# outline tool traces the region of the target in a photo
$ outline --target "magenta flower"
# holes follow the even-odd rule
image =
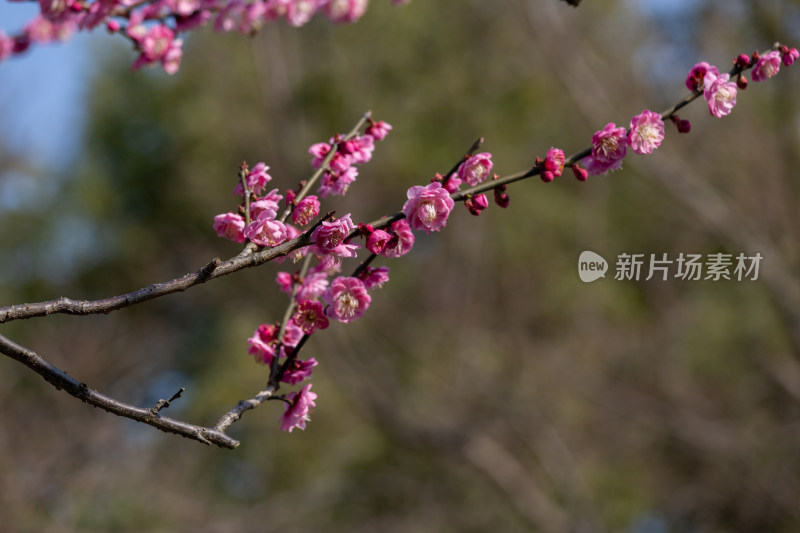
[[[458,191],[462,181],[458,176],[457,173],[453,173],[449,178],[443,181],[443,186],[448,192],[452,194]]]
[[[704,92],[704,96],[708,103],[709,110],[710,114],[718,118],[729,115],[736,103],[737,93],[737,87],[735,82],[729,81],[730,76],[726,73],[716,77],[707,74],[705,78],[706,87]]]
[[[317,271],[309,274],[305,277],[299,290],[297,296],[298,301],[302,299],[314,299],[319,298],[328,286],[328,274],[323,271]]]
[[[543,165],[545,171],[553,172],[552,173],[554,177],[558,177],[562,175],[565,162],[565,153],[560,149],[552,147],[547,152]]]
[[[380,230],[375,230],[368,236],[366,247],[369,252],[376,255],[381,255],[386,247],[387,243],[392,239],[391,235],[385,231],[378,229]]]
[[[298,301],[297,310],[293,318],[294,323],[306,334],[311,335],[315,329],[325,329],[329,326],[329,321],[325,314],[322,304],[318,301],[302,299]]]
[[[613,122],[606,125],[603,129],[598,131],[593,135],[592,144],[593,145],[591,155],[593,159],[599,163],[610,165],[614,164],[622,159],[626,154],[627,141],[626,140],[627,133],[625,128],[617,127]]]
[[[278,328],[273,325],[263,324],[258,327],[253,336],[247,339],[248,349],[248,353],[255,356],[256,361],[270,366],[275,355],[275,351],[273,345],[278,333]]]
[[[581,159],[586,168],[587,175],[590,176],[600,175],[620,169],[622,166],[622,159],[617,160],[610,163],[602,162],[597,160],[591,155]]]
[[[312,384],[307,384],[298,392],[291,392],[286,395],[286,399],[288,403],[285,411],[280,418],[282,430],[290,432],[295,428],[304,430],[306,426],[306,422],[310,421],[309,410],[317,405],[313,402],[317,398],[316,394],[310,391]]]
[[[283,293],[291,294],[294,284],[294,276],[287,272],[279,271],[276,276],[276,282]]]
[[[287,228],[282,222],[275,220],[276,214],[274,210],[267,209],[261,212],[256,220],[252,221],[244,230],[244,236],[252,242],[261,246],[266,246],[273,247],[279,245],[287,239]]]
[[[152,27],[142,39],[141,44],[142,54],[145,59],[150,62],[160,60],[167,52],[174,38],[174,33],[169,27],[162,25],[158,25]]]
[[[319,195],[324,198],[330,195],[344,195],[347,191],[351,183],[356,180],[358,173],[356,168],[351,166],[348,169],[341,173],[330,172],[328,171],[324,172],[318,191]]]
[[[385,247],[382,254],[386,257],[393,258],[401,257],[410,251],[414,244],[415,238],[407,220],[402,219],[393,223],[391,227],[392,237]]]
[[[475,186],[483,181],[490,175],[493,165],[490,153],[480,153],[468,157],[458,168],[457,173],[459,178],[466,182],[471,186]]]
[[[782,57],[782,61],[785,66],[790,66],[800,57],[800,53],[797,48],[788,49],[788,47],[783,47],[782,50],[783,54]]]
[[[410,225],[413,229],[424,230],[427,234],[431,231],[438,231],[445,226],[448,217],[454,206],[454,202],[448,193],[439,182],[433,182],[426,186],[413,186],[407,192],[408,199],[403,206],[402,210]]]
[[[366,135],[371,135],[374,139],[379,141],[384,139],[392,129],[391,125],[383,121],[378,121],[376,122],[372,121],[365,131]]]
[[[307,225],[312,219],[319,215],[320,209],[320,203],[318,200],[317,196],[312,195],[304,198],[298,203],[292,212],[292,221],[296,224],[303,226]]]
[[[312,231],[311,240],[315,243],[317,251],[322,255],[332,254],[342,257],[354,257],[358,245],[344,244],[344,240],[355,227],[349,213],[341,218],[332,222],[324,221]]]
[[[292,361],[286,371],[283,375],[281,381],[293,385],[302,381],[311,378],[313,367],[319,363],[313,358],[309,358],[308,360],[300,360],[296,359]]]
[[[265,187],[268,182],[272,180],[272,178],[267,172],[270,168],[263,162],[259,162],[248,174],[245,179],[249,191],[254,194],[259,194]],[[243,188],[241,182],[238,182],[233,191],[233,195],[243,196]]]
[[[642,113],[634,117],[631,121],[627,141],[635,153],[640,154],[650,154],[655,149],[660,146],[665,134],[663,121],[658,113],[645,110]]]
[[[250,203],[250,216],[252,221],[258,218],[262,212],[267,211],[277,212],[280,208],[279,202],[268,196],[254,201]],[[282,196],[277,195],[279,199]],[[273,190],[277,192],[277,189]]]
[[[365,287],[369,290],[376,288],[381,288],[383,284],[389,281],[389,268],[384,266],[379,267],[368,267],[361,273],[359,277],[364,283]]]
[[[780,52],[775,49],[760,57],[753,68],[752,73],[752,77],[753,81],[758,82],[763,81],[774,76],[779,72],[782,60]]]
[[[470,197],[465,201],[465,205],[471,214],[475,216],[479,216],[483,210],[488,207],[488,197],[484,194],[474,195]]]
[[[578,181],[586,181],[588,177],[588,171],[580,166],[577,163],[572,165],[573,172],[575,176]]]
[[[357,137],[351,141],[350,148],[350,155],[352,158],[352,162],[356,164],[361,164],[369,162],[371,160],[374,149],[374,138],[370,135],[363,135]]]
[[[337,277],[331,284],[322,296],[324,301],[328,304],[326,312],[328,316],[344,323],[348,323],[362,316],[365,311],[370,305],[371,299],[364,284],[360,279],[352,277]]]
[[[234,242],[243,243],[245,239],[244,235],[245,223],[243,216],[229,212],[215,216],[214,219],[213,228],[219,237],[226,238]]]
[[[329,143],[316,143],[309,148],[309,152],[312,156],[312,161],[311,163],[314,168],[319,168],[321,165],[324,159],[330,151],[331,147]]]
[[[711,73],[715,77],[719,75],[719,71],[716,67],[711,65],[706,62],[700,62],[690,69],[685,82],[687,88],[692,91],[701,91],[705,88],[704,79],[707,73]]]

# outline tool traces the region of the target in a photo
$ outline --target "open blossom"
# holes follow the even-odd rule
[[[320,297],[327,288],[329,283],[328,278],[328,274],[324,271],[310,272],[302,281],[302,284],[298,292],[297,297],[298,301],[304,299],[315,299]]]
[[[325,329],[329,326],[329,321],[324,312],[321,302],[317,301],[303,299],[298,301],[297,310],[293,318],[294,323],[306,334],[311,334],[316,329]]]
[[[244,234],[245,222],[242,216],[229,212],[215,216],[214,219],[213,228],[219,237],[226,238],[234,242],[243,243],[245,239]]]
[[[277,194],[277,189],[273,189],[268,195],[257,199],[257,200],[250,202],[250,214],[251,220],[257,219],[260,214],[265,211],[270,210],[277,212],[280,208],[279,202],[282,197],[281,195]]]
[[[458,168],[457,173],[459,178],[466,182],[471,186],[475,186],[483,181],[490,175],[493,165],[490,153],[480,153],[468,157]]]
[[[288,3],[286,17],[290,25],[297,27],[304,25],[312,18],[319,8],[321,3],[319,0],[294,0]]]
[[[688,89],[692,91],[701,91],[705,88],[704,81],[706,74],[710,73],[715,77],[719,75],[719,70],[715,67],[706,62],[700,62],[693,66],[688,73],[685,84]]]
[[[341,173],[327,171],[323,173],[322,179],[317,193],[324,198],[330,195],[344,195],[347,191],[351,183],[357,179],[358,171],[355,167],[351,166]]]
[[[413,229],[424,230],[428,234],[431,230],[438,231],[445,226],[448,217],[454,206],[454,202],[448,193],[439,182],[433,182],[424,187],[420,186],[413,186],[407,192],[408,199],[403,206],[402,211]]]
[[[779,72],[782,60],[780,52],[776,50],[773,50],[760,57],[753,68],[752,73],[752,77],[753,81],[758,82],[763,81],[774,76]]]
[[[384,139],[392,129],[391,125],[383,121],[378,121],[376,122],[372,121],[365,131],[366,135],[371,135],[374,139],[379,141]]]
[[[349,213],[336,221],[324,221],[312,231],[311,239],[314,243],[318,252],[323,255],[333,254],[337,256],[346,257],[354,257],[357,245],[349,244],[345,244],[344,240],[355,227]]]
[[[312,219],[319,215],[320,209],[320,203],[318,200],[317,196],[312,195],[304,197],[300,202],[299,201],[293,210],[291,215],[293,223],[303,226],[307,225]]]
[[[645,109],[642,113],[634,117],[631,121],[627,141],[635,153],[640,154],[649,154],[660,145],[664,137],[664,124],[660,114]]]
[[[261,212],[256,220],[252,221],[244,230],[244,236],[252,242],[261,246],[268,246],[273,247],[279,245],[287,239],[287,228],[282,222],[275,220],[276,214],[275,210],[268,209]]]
[[[730,76],[726,73],[716,77],[707,74],[705,79],[706,87],[704,91],[704,96],[708,103],[709,110],[710,114],[718,118],[729,115],[736,103],[737,93],[737,88],[736,83],[729,80]]]
[[[263,162],[259,162],[250,170],[245,179],[246,184],[249,191],[254,194],[260,194],[268,182],[272,180],[272,178],[267,172],[270,167]],[[241,182],[238,182],[233,191],[233,195],[243,196],[243,188]]]
[[[591,157],[597,162],[610,165],[622,159],[626,154],[627,141],[626,139],[627,133],[625,128],[617,127],[613,122],[606,125],[603,129],[596,132],[593,136]]]
[[[306,422],[310,421],[309,412],[311,408],[316,407],[314,401],[318,396],[314,393],[310,391],[312,384],[307,384],[298,392],[291,392],[286,395],[287,404],[285,412],[280,416],[281,426],[281,430],[290,432],[295,428],[304,430],[306,426]]]
[[[364,286],[369,290],[375,288],[381,288],[383,284],[389,281],[389,268],[384,266],[379,267],[367,267],[358,277],[364,282]]]
[[[619,170],[622,166],[622,159],[617,160],[610,163],[599,161],[590,155],[580,160],[584,165],[587,176],[593,176],[605,174],[611,171]]]
[[[348,323],[362,316],[370,304],[371,299],[364,284],[360,279],[353,277],[337,277],[331,284],[323,295],[323,300],[328,304],[327,311],[328,316],[344,323]]]
[[[296,359],[292,361],[283,376],[280,381],[293,385],[311,377],[314,365],[316,367],[318,363],[314,358],[310,358],[307,360],[302,360]]]
[[[415,238],[407,220],[401,219],[393,223],[391,227],[392,237],[387,243],[382,252],[385,257],[394,258],[401,257],[410,251],[414,244]]]
[[[283,293],[291,294],[293,289],[294,283],[294,276],[287,272],[281,271],[276,274],[276,282]]]

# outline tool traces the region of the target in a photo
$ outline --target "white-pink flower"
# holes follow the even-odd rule
[[[324,221],[313,230],[311,237],[312,241],[321,255],[333,254],[337,256],[346,257],[354,257],[358,245],[345,244],[344,240],[355,227],[348,212],[348,214],[339,219],[332,222]]]
[[[655,149],[660,146],[665,134],[663,121],[660,114],[645,109],[642,113],[636,116],[631,121],[627,141],[635,153],[640,154],[650,154]]]
[[[457,171],[458,177],[472,186],[476,186],[483,181],[490,175],[493,165],[490,153],[480,153],[468,157],[459,167]]]
[[[238,243],[243,243],[245,239],[244,234],[245,222],[242,216],[234,213],[229,212],[227,213],[218,215],[214,217],[213,228],[219,237],[222,237]]]
[[[759,82],[771,78],[779,72],[782,61],[781,53],[777,50],[773,50],[760,57],[753,68],[752,75],[753,82]]]
[[[735,82],[730,81],[730,75],[725,73],[715,77],[709,73],[705,77],[705,85],[704,96],[708,103],[709,110],[710,114],[718,118],[729,115],[736,103],[737,93],[737,87]]]
[[[306,426],[306,422],[310,421],[309,413],[310,409],[316,406],[314,401],[318,396],[310,391],[312,384],[307,384],[298,392],[291,392],[286,395],[287,404],[285,412],[280,416],[281,426],[282,430],[290,432],[295,428],[304,430]]]
[[[261,212],[256,220],[247,225],[244,231],[244,236],[252,242],[261,246],[266,246],[273,247],[279,245],[287,239],[287,227],[281,222],[275,219],[277,213],[273,210],[268,209]]]
[[[348,323],[362,316],[370,304],[371,298],[364,284],[360,279],[353,277],[337,277],[331,284],[323,295],[323,299],[328,305],[326,312],[328,316],[344,323]]]
[[[438,231],[445,226],[448,217],[454,206],[454,202],[447,191],[439,182],[433,182],[426,186],[412,186],[407,192],[408,199],[402,209],[412,229],[423,230],[427,233],[431,231]]]
[[[297,27],[304,25],[311,19],[320,7],[320,2],[317,0],[293,0],[288,3],[286,16],[290,25]]]
[[[266,172],[271,168],[263,162],[259,162],[250,170],[245,179],[246,184],[249,191],[254,194],[260,194],[268,182],[272,180],[272,177]],[[233,195],[243,196],[243,187],[241,182],[238,182],[233,191]],[[277,188],[273,191],[277,192]]]
[[[608,124],[601,130],[594,133],[592,140],[592,149],[591,156],[597,162],[611,165],[620,160],[626,155],[627,143],[626,137],[627,133],[624,127],[617,127],[613,122]]]

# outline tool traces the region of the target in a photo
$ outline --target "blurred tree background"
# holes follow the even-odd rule
[[[569,172],[549,185],[530,180],[510,186],[511,205],[504,211],[493,205],[477,219],[458,205],[444,232],[418,238],[413,253],[389,263],[392,281],[376,294],[368,314],[348,327],[338,324],[313,337],[303,352],[320,360],[313,379],[318,403],[306,432],[281,433],[276,422],[284,407],[273,402],[247,414],[230,432],[243,443],[235,452],[208,448],[84,406],[10,359],[0,362],[0,513],[5,531],[407,532],[626,531],[633,533],[753,531],[800,532],[800,221],[798,73],[791,69],[741,93],[733,115],[717,120],[698,101],[680,114],[693,122],[690,135],[679,135],[669,123],[665,142],[651,157],[628,155],[622,171],[578,183]],[[363,222],[400,209],[406,189],[450,168],[477,137],[483,136],[501,175],[523,170],[553,145],[572,153],[589,145],[592,133],[611,121],[623,124],[646,107],[660,112],[685,94],[683,79],[691,65],[703,59],[726,69],[734,56],[781,42],[800,44],[800,2],[723,0],[652,2],[589,0],[576,9],[552,0],[417,0],[400,9],[380,0],[353,26],[332,26],[321,18],[300,29],[268,24],[255,38],[200,31],[188,39],[180,73],[131,72],[132,53],[121,42],[96,50],[100,65],[88,96],[89,130],[75,165],[59,177],[39,170],[41,187],[58,182],[56,193],[41,193],[35,207],[2,211],[2,305],[66,296],[89,299],[119,294],[196,269],[212,258],[235,256],[239,247],[214,235],[211,218],[236,206],[231,192],[240,161],[268,163],[275,187],[288,188],[311,173],[306,147],[350,128],[367,109],[395,126],[346,196],[324,206]],[[3,333],[100,391],[138,405],[151,405],[186,385],[189,389],[167,414],[210,425],[226,410],[262,387],[267,375],[247,354],[245,340],[260,323],[279,320],[286,302],[273,280],[280,266],[271,264],[103,317],[54,316],[3,325]],[[759,281],[616,281],[580,282],[576,257],[588,248],[612,261],[620,253],[761,253],[764,257]],[[33,164],[3,153],[0,169],[6,177]]]

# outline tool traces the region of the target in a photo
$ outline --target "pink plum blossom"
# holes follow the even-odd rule
[[[280,271],[276,276],[276,282],[283,293],[291,294],[293,289],[294,283],[294,276],[288,272]]]
[[[280,381],[293,385],[310,378],[312,374],[313,367],[317,366],[318,362],[313,358],[309,358],[308,360],[302,360],[296,359],[291,362],[282,377]]]
[[[391,230],[393,236],[386,245],[383,251],[383,256],[391,258],[395,258],[403,256],[411,250],[415,242],[415,238],[407,220],[402,219],[392,223]]]
[[[329,321],[325,314],[322,303],[318,301],[302,299],[298,301],[297,310],[293,318],[294,323],[306,334],[311,335],[315,329],[325,329],[329,326]]]
[[[626,139],[627,133],[624,127],[617,127],[613,122],[606,125],[603,129],[596,132],[592,138],[592,149],[591,156],[596,162],[609,165],[612,165],[621,160],[626,154],[627,141]]]
[[[483,210],[488,207],[488,197],[484,194],[479,194],[474,196],[469,197],[465,202],[465,204],[471,214],[475,216],[479,216]]]
[[[541,179],[546,182],[551,182],[554,178],[562,175],[565,162],[565,156],[563,151],[557,148],[551,147],[548,151],[545,158],[541,163],[542,172]],[[541,159],[537,159],[537,163],[541,161]]]
[[[329,283],[328,278],[328,274],[324,271],[318,271],[316,272],[312,272],[305,276],[297,295],[298,301],[302,299],[315,299],[320,297],[327,288]]]
[[[374,121],[366,128],[365,133],[372,136],[374,139],[379,141],[384,139],[392,129],[391,125],[383,121],[379,121],[375,122]]]
[[[250,202],[250,214],[251,220],[257,219],[260,214],[265,211],[272,211],[277,212],[280,208],[279,202],[282,197],[276,194],[277,189],[274,189],[271,193],[266,196]]]
[[[268,246],[273,247],[279,245],[287,239],[287,231],[286,227],[282,222],[275,220],[276,212],[270,209],[266,209],[259,214],[258,218],[250,223],[244,230],[244,236],[252,242],[261,246]]]
[[[635,153],[640,154],[649,154],[660,145],[664,137],[664,124],[660,114],[645,109],[642,113],[636,116],[631,120],[627,142]]]
[[[448,217],[454,206],[454,202],[448,193],[439,182],[433,182],[424,187],[420,186],[413,186],[407,192],[408,199],[403,206],[402,211],[413,229],[424,230],[427,234],[431,231],[438,231],[445,226]]]
[[[306,333],[293,321],[289,321],[286,326],[282,340],[284,346],[293,348],[297,345],[304,335]]]
[[[272,177],[266,172],[271,168],[263,162],[259,162],[250,170],[245,179],[246,184],[249,191],[254,194],[260,194],[268,182],[272,180]],[[241,181],[236,184],[233,193],[234,195],[243,196],[243,187]]]
[[[355,227],[349,213],[341,218],[332,222],[324,221],[318,226],[314,230],[310,236],[320,254],[325,255],[332,254],[343,257],[354,257],[358,245],[345,244],[344,240]]]
[[[760,57],[753,68],[752,73],[752,77],[753,81],[758,82],[771,78],[779,72],[782,61],[780,51],[774,50]]]
[[[330,195],[344,195],[347,191],[351,183],[356,180],[359,171],[353,166],[341,173],[337,173],[326,171],[323,175],[318,191],[319,195],[324,198]]]
[[[369,252],[376,255],[382,254],[388,242],[392,238],[390,234],[385,231],[379,229],[374,231],[368,235],[366,247]]]
[[[312,219],[319,215],[320,209],[320,203],[317,196],[311,195],[302,199],[293,210],[291,215],[293,223],[303,226],[307,225]]]
[[[457,173],[459,178],[466,182],[471,186],[475,186],[485,180],[490,175],[493,165],[490,153],[480,153],[468,157],[458,168]]]
[[[296,428],[304,430],[306,426],[306,422],[310,421],[309,413],[311,408],[316,407],[314,401],[318,396],[314,393],[310,391],[312,384],[307,384],[298,392],[291,392],[286,395],[287,404],[285,412],[280,416],[281,430],[291,432]]]
[[[337,277],[331,284],[322,296],[324,301],[328,304],[326,312],[328,316],[344,323],[348,323],[362,316],[365,311],[370,305],[371,299],[364,284],[360,279],[353,277]]]
[[[453,173],[450,177],[443,182],[443,186],[448,192],[452,194],[458,191],[462,181],[458,176],[457,173]]]
[[[610,163],[599,161],[590,155],[581,160],[585,167],[588,176],[593,176],[605,174],[609,172],[619,170],[622,166],[622,159],[617,160]]]
[[[718,118],[729,115],[736,103],[737,93],[737,87],[735,82],[731,82],[729,74],[725,73],[717,77],[707,74],[705,78],[706,87],[704,92],[704,96],[707,101],[710,114]]]
[[[219,237],[225,238],[238,243],[243,243],[245,240],[244,234],[245,222],[242,216],[229,212],[215,216],[214,219],[213,228]]]
[[[248,353],[255,356],[256,361],[270,366],[275,355],[274,342],[277,339],[278,329],[275,325],[269,324],[262,324],[257,328],[252,337],[247,339],[248,349]]]
[[[313,168],[319,168],[325,158],[331,150],[331,145],[328,143],[316,143],[310,147],[308,151],[312,155],[312,159],[311,163]]]
[[[782,61],[785,66],[790,66],[800,57],[800,53],[797,48],[788,49],[788,47],[783,47],[782,50],[783,55],[782,56]]]
[[[719,75],[719,70],[715,67],[706,62],[700,62],[693,66],[688,73],[685,84],[688,89],[692,91],[701,91],[705,88],[704,81],[706,74],[711,73],[715,77]]]
[[[320,0],[292,0],[287,6],[286,18],[290,25],[297,27],[304,25],[311,19],[320,7]]]
[[[389,281],[389,268],[384,266],[379,267],[367,267],[358,277],[364,282],[364,286],[369,290],[376,288],[381,288],[383,284]]]

